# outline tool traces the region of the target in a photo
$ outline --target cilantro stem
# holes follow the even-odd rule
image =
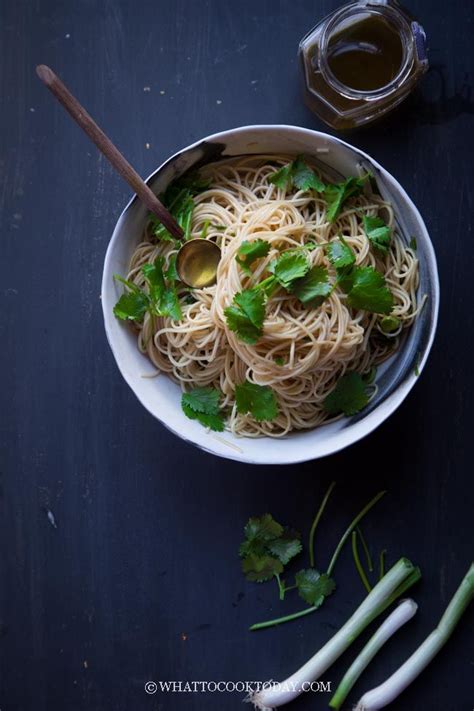
[[[374,568],[373,567],[373,562],[367,545],[364,537],[360,528],[361,527],[357,527],[357,531],[364,551],[365,557],[366,555],[367,564],[369,572],[373,572]]]
[[[310,560],[310,568],[315,568],[314,543],[315,532],[324,511],[329,498],[332,491],[335,486],[336,482],[333,481],[330,485],[327,491],[312,523],[309,536],[309,544],[308,544]]]
[[[358,513],[344,533],[339,542],[335,550],[327,570],[327,574],[330,578],[341,551],[346,541],[362,519],[375,504],[385,495],[386,491],[381,491]]]
[[[259,623],[254,624],[248,628],[251,631],[253,631],[270,627],[290,621],[307,615],[319,608],[316,606],[312,606],[291,614],[282,617],[267,621]]]
[[[202,239],[206,239],[208,230],[210,225],[210,221],[209,219],[204,221],[201,233],[201,237]]]
[[[357,544],[357,538],[358,534],[355,529],[352,533],[352,550],[354,562],[360,578],[366,590],[370,593],[372,589],[365,573],[361,564]]]
[[[271,275],[258,284],[253,288],[256,290],[262,290],[266,291],[268,287],[272,288],[276,282],[277,281],[275,276]]]
[[[380,552],[379,561],[379,580],[380,580],[384,577],[385,571],[385,560],[386,550],[384,549]]]
[[[277,582],[279,591],[279,598],[280,600],[284,600],[286,590],[284,582],[282,582],[279,574],[277,573],[276,572],[274,576]]]

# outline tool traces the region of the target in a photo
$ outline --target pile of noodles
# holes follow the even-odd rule
[[[208,165],[200,171],[200,177],[211,179],[210,187],[196,197],[192,223],[192,237],[200,237],[204,225],[209,222],[207,237],[220,244],[222,255],[215,287],[180,292],[183,321],[146,316],[138,334],[139,347],[161,371],[166,372],[185,390],[201,386],[213,386],[223,393],[222,406],[229,414],[227,426],[235,435],[253,437],[265,435],[279,437],[291,431],[314,428],[328,418],[321,404],[345,371],[367,372],[390,356],[397,347],[402,330],[411,324],[417,313],[418,264],[415,252],[404,244],[394,229],[387,256],[374,250],[362,228],[362,215],[380,215],[393,229],[394,217],[391,206],[377,195],[361,195],[348,200],[334,224],[327,222],[325,197],[315,192],[284,191],[268,181],[277,168],[292,160],[286,156],[249,156]],[[246,345],[227,327],[224,312],[236,293],[265,279],[268,264],[283,250],[303,246],[307,241],[326,242],[343,234],[355,254],[357,265],[372,265],[384,275],[394,300],[393,315],[400,320],[400,328],[388,337],[379,327],[382,316],[364,311],[356,311],[346,306],[346,295],[338,288],[317,308],[307,307],[282,289],[274,293],[267,303],[263,334],[256,345]],[[277,399],[279,414],[274,421],[258,422],[251,416],[236,413],[234,386],[247,380],[272,387]],[[145,282],[140,268],[161,254],[168,259],[177,250],[172,242],[157,242],[148,231],[133,253],[128,278],[143,287]],[[271,243],[269,254],[252,265],[253,276],[246,275],[235,259],[240,243],[259,238]],[[329,266],[324,248],[307,252],[311,263]]]

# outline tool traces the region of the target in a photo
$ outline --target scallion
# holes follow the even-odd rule
[[[405,599],[397,607],[386,619],[367,643],[351,665],[338,686],[335,693],[329,702],[329,706],[333,709],[339,710],[356,682],[370,662],[382,647],[398,629],[412,618],[415,614],[417,610],[417,605],[412,599]]]
[[[354,711],[378,711],[394,701],[428,665],[448,640],[463,614],[474,597],[474,563],[471,566],[443,615],[437,627],[399,669],[394,672],[385,682],[363,695]]]
[[[252,695],[250,699],[258,709],[265,709],[278,707],[295,699],[304,689],[306,685],[318,679],[352,643],[374,619],[384,611],[396,598],[421,577],[419,569],[414,567],[408,559],[402,557],[387,573],[384,577],[372,590],[345,624],[313,657],[296,672],[280,684],[269,685]]]

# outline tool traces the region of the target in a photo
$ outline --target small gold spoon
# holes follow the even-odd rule
[[[38,76],[94,143],[99,150],[125,180],[150,211],[154,213],[165,227],[176,239],[183,240],[184,236],[183,231],[174,218],[133,168],[55,73],[47,65],[39,65],[36,69]],[[200,288],[216,283],[217,268],[221,255],[218,245],[205,239],[194,239],[186,242],[179,249],[177,259],[177,269],[180,279],[189,287]]]

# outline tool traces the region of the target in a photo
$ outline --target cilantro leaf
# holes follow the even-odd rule
[[[310,268],[310,263],[307,256],[303,250],[293,249],[295,250],[287,250],[281,253],[280,256],[269,265],[269,271],[273,273],[280,285],[287,289],[289,288],[294,280],[304,277]]]
[[[283,565],[287,565],[292,558],[299,554],[302,550],[302,546],[299,533],[290,529],[286,528],[280,537],[268,543],[267,547],[272,554],[278,558]]]
[[[393,295],[387,287],[384,276],[372,267],[355,267],[351,274],[351,287],[348,293],[348,302],[351,307],[357,309],[362,309],[376,313],[389,314],[393,307]]]
[[[258,421],[270,421],[276,418],[278,411],[277,401],[273,390],[268,386],[261,386],[247,381],[242,384],[236,385],[235,392],[236,405],[238,413],[243,414],[250,412],[253,417]]]
[[[342,236],[338,239],[330,242],[326,247],[326,253],[331,264],[337,269],[341,269],[351,267],[355,262],[355,253]]]
[[[163,271],[164,258],[162,256],[158,256],[153,264],[149,263],[142,266],[142,272],[148,284],[150,296],[152,302],[158,302],[161,298],[165,290],[165,283]]]
[[[295,576],[295,580],[299,594],[309,605],[318,607],[323,603],[325,598],[331,594],[336,588],[334,581],[326,573],[321,574],[314,568],[300,570]]]
[[[224,431],[224,422],[222,413],[219,408],[220,393],[215,388],[207,387],[199,387],[182,395],[181,403],[184,414],[191,419],[195,419],[205,426],[215,431]]]
[[[305,191],[314,190],[318,192],[323,192],[326,186],[319,178],[315,172],[307,165],[302,156],[298,156],[293,162],[282,167],[270,176],[269,181],[281,189],[287,189],[293,186],[298,190]]]
[[[204,181],[195,173],[190,173],[171,183],[163,194],[160,195],[160,199],[163,204],[174,217],[183,230],[186,239],[190,237],[192,215],[194,208],[194,202],[193,197],[209,187],[210,181]],[[158,218],[152,213],[148,213],[152,232],[156,239],[166,241],[174,241],[174,238],[162,224]]]
[[[168,316],[174,320],[179,320],[183,317],[175,285],[167,285],[165,281],[165,277],[163,272],[164,260],[163,256],[158,256],[153,264],[146,264],[142,267],[142,271],[148,284],[151,303],[151,312],[156,315],[164,317]],[[174,279],[173,272],[175,268],[172,261],[166,273]]]
[[[365,233],[372,244],[377,250],[387,255],[391,237],[391,229],[380,216],[369,216],[363,215],[363,225]]]
[[[266,541],[271,541],[280,537],[284,532],[284,527],[272,518],[271,514],[266,513],[259,517],[251,517],[244,528],[246,538],[251,541],[255,540]]]
[[[282,167],[274,173],[269,177],[269,182],[275,185],[283,190],[289,187],[291,180],[291,163]]]
[[[249,289],[238,293],[234,296],[233,305],[226,308],[224,312],[226,317],[227,325],[229,329],[237,333],[241,340],[251,345],[255,345],[263,332],[263,324],[265,316],[265,296],[262,292],[255,289]]]
[[[113,308],[113,312],[116,317],[123,320],[140,321],[142,320],[149,307],[150,303],[149,299],[146,293],[140,290],[135,291],[130,291],[123,293]]]
[[[278,559],[268,555],[257,555],[252,553],[242,560],[242,570],[247,580],[254,582],[264,582],[283,572],[283,565]]]
[[[409,246],[413,251],[416,251],[417,249],[417,242],[416,237],[413,236],[410,241]]]
[[[370,174],[360,177],[350,177],[340,183],[332,185],[327,185],[324,190],[324,194],[327,204],[327,218],[330,223],[334,222],[338,217],[343,205],[349,198],[359,194],[362,190],[366,181]]]
[[[177,253],[175,253],[170,256],[168,267],[165,273],[165,278],[169,281],[175,282],[179,281],[179,277],[176,264],[177,258]]]
[[[283,567],[296,555],[301,551],[300,533],[289,528],[284,528],[268,513],[258,517],[251,517],[245,527],[245,539],[239,547],[239,554],[242,559],[242,570],[248,580],[259,582],[269,579],[283,572]],[[280,593],[284,595],[284,586],[279,583]]]
[[[312,189],[318,192],[323,192],[326,186],[318,177],[314,171],[304,162],[302,156],[298,156],[292,164],[291,175],[293,184],[298,190],[307,191]]]
[[[347,416],[355,415],[366,406],[369,400],[367,395],[364,381],[358,373],[354,372],[350,372],[343,375],[338,381],[334,389],[326,397],[323,403],[324,410],[330,415],[337,415],[341,413]]]
[[[306,275],[292,284],[291,293],[295,295],[304,305],[314,307],[320,305],[331,293],[332,287],[328,280],[328,273],[326,268],[322,266],[313,266]]]
[[[243,241],[238,250],[238,256],[236,256],[236,260],[246,273],[251,274],[250,266],[254,261],[267,255],[270,249],[270,243],[262,239],[258,239],[252,242]]]

